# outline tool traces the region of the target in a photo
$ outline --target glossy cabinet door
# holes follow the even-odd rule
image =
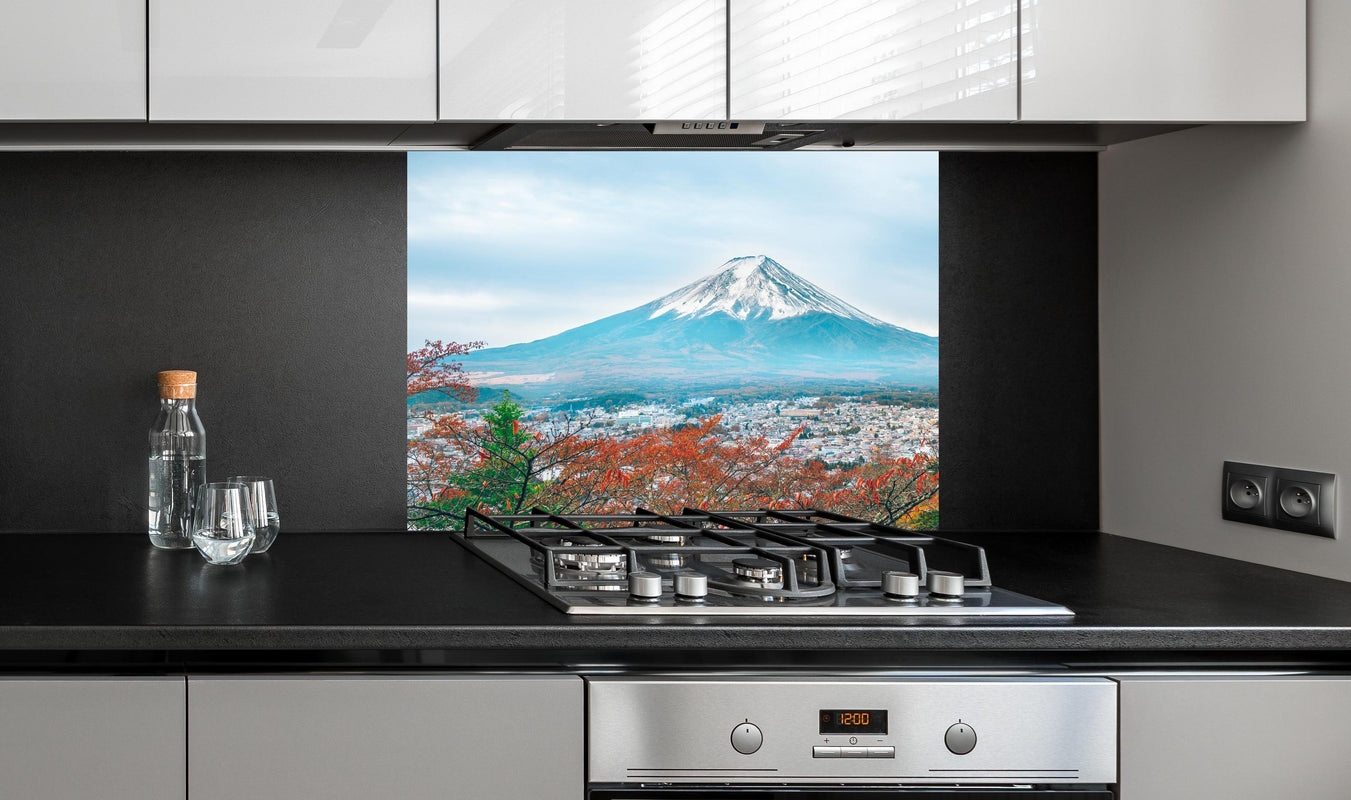
[[[440,0],[440,118],[444,120],[573,120],[604,121],[725,119],[726,113],[726,0]]]
[[[1017,9],[1013,0],[730,0],[730,115],[737,120],[902,120],[1009,121],[1017,119]]]
[[[1022,0],[1022,120],[1030,121],[1233,122],[1266,121],[1300,121],[1306,119],[1306,0]]]
[[[436,87],[436,0],[150,0],[150,120],[167,121],[430,121],[435,119]]]
[[[89,120],[146,120],[146,33],[145,0],[0,0],[0,120],[66,121]]]
[[[435,800],[450,798],[530,798],[534,800],[581,800],[584,794],[583,680],[575,676],[500,677],[432,676],[289,676],[281,677],[190,677],[189,793],[192,800],[293,800],[297,798]]]
[[[7,798],[99,798],[103,800],[185,800],[187,729],[184,677],[109,678],[93,677],[59,678],[30,678],[0,677],[0,796]]]

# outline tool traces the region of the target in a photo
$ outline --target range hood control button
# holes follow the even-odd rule
[[[731,743],[735,750],[741,754],[748,755],[755,753],[761,746],[763,739],[761,730],[755,725],[746,720],[734,728],[731,734]]]
[[[960,721],[949,727],[945,735],[945,744],[951,753],[957,755],[965,755],[971,752],[976,745],[977,739],[974,728]]]

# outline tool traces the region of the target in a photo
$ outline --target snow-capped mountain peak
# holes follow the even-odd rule
[[[766,255],[736,257],[724,263],[717,271],[650,303],[650,319],[670,314],[677,318],[694,318],[723,313],[740,320],[755,318],[777,320],[813,313],[823,313],[887,327],[893,326],[867,314],[797,275]]]

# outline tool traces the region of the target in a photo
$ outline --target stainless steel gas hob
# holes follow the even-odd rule
[[[485,559],[569,614],[887,616],[922,617],[1072,617],[1065,607],[992,586],[984,551],[976,546],[915,533],[820,510],[707,511],[687,508],[679,514],[665,515],[641,509],[626,515],[559,515],[542,512],[491,516],[467,510],[464,532],[451,535]]]

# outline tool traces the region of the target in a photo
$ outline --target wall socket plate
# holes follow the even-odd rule
[[[1225,461],[1223,466],[1222,495],[1222,517],[1227,520],[1331,538],[1335,539],[1336,499],[1336,478],[1334,474]]]

